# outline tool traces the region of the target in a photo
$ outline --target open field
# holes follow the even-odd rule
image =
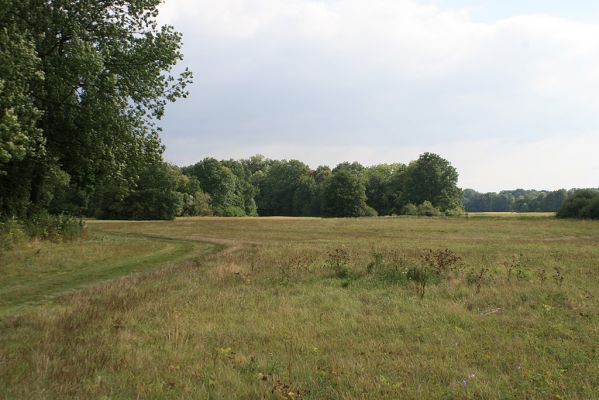
[[[432,398],[455,399],[599,399],[599,222],[558,220],[544,216],[525,218],[503,217],[499,218],[390,218],[350,219],[270,218],[181,218],[174,222],[89,222],[90,239],[65,244],[33,243],[0,255],[0,398],[70,398],[329,399]],[[423,265],[426,251],[447,249],[462,259],[449,272],[428,282],[422,297],[417,292],[415,283],[407,279],[411,267]]]

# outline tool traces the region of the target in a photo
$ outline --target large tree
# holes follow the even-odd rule
[[[448,161],[437,155],[432,153],[424,153],[415,161],[409,164],[405,174],[405,187],[403,195],[403,203],[421,204],[425,201],[430,201],[434,207],[438,208],[443,211],[461,207],[462,201],[462,191],[457,186],[458,176],[458,172]]]
[[[4,190],[0,192],[0,212],[9,213],[19,210],[8,205],[16,203],[33,208],[44,207],[49,183],[62,173],[67,174],[60,182],[70,184],[73,192],[81,192],[82,207],[90,209],[101,188],[116,186],[123,189],[122,198],[135,188],[140,175],[148,166],[159,162],[162,150],[157,122],[163,115],[166,103],[186,95],[185,88],[192,78],[188,70],[176,76],[170,71],[181,58],[181,35],[170,26],[160,26],[157,21],[159,0],[0,0],[0,36],[2,65],[0,69],[0,133],[2,141],[0,149],[9,148],[9,152],[0,150],[0,183],[3,189],[18,181],[19,192]]]
[[[271,216],[275,215],[294,216],[314,215],[316,207],[315,203],[317,194],[316,184],[312,173],[309,167],[305,164],[296,160],[284,160],[280,161],[272,161],[264,176],[259,183],[259,191],[256,199],[259,215]]]
[[[376,211],[366,205],[366,199],[365,186],[360,175],[356,172],[348,168],[339,168],[325,183],[322,202],[322,214],[326,217],[357,217],[371,215],[376,215]]]
[[[226,216],[242,216],[246,215],[244,197],[244,193],[240,191],[241,185],[238,178],[226,164],[232,165],[228,162],[221,162],[213,158],[205,158],[205,159],[189,167],[183,169],[184,173],[197,178],[203,190],[210,195],[214,211],[217,215]]]

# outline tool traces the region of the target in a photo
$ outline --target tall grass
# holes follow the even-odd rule
[[[599,397],[599,356],[596,350],[599,300],[599,222],[546,219],[389,218],[358,220],[185,218],[172,222],[89,222],[93,240],[70,243],[37,242],[37,248],[10,252],[4,271],[14,271],[12,275],[0,275],[6,287],[22,286],[26,279],[44,281],[81,268],[77,260],[86,256],[87,273],[119,263],[128,252],[131,262],[145,258],[148,248],[175,246],[192,241],[207,241],[223,247],[222,251],[188,262],[128,277],[8,314],[0,320],[0,398],[93,398],[328,399],[594,399]],[[126,243],[134,238],[147,238],[148,243]],[[422,280],[414,266],[430,274]],[[423,297],[417,284],[425,280]]]
[[[53,215],[46,213],[38,213],[27,218],[19,219],[12,217],[0,221],[0,249],[10,249],[19,244],[31,239],[57,241],[70,241],[85,235],[85,222],[81,219],[66,215]]]

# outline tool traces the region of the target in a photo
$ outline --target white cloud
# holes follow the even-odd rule
[[[435,151],[449,158],[460,170],[463,185],[483,189],[525,187],[596,186],[597,165],[587,150],[599,141],[599,131],[599,25],[543,15],[516,16],[490,23],[475,23],[465,10],[449,10],[409,0],[168,0],[162,9],[163,21],[174,24],[184,34],[187,62],[197,75],[191,101],[171,107],[166,123],[167,157],[184,164],[208,156],[230,158],[257,152],[276,158],[298,158],[314,164],[354,159],[369,163],[388,161],[409,161],[423,151]]]

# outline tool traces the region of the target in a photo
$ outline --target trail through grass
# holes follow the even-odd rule
[[[194,241],[156,237],[138,234],[109,234],[97,233],[89,240],[59,244],[48,242],[34,242],[0,257],[0,315],[13,313],[26,306],[42,303],[74,290],[92,286],[134,273],[148,271],[167,263],[177,263],[193,254],[209,250],[212,246]]]
[[[14,308],[28,295],[4,294],[0,315],[0,398],[44,398],[353,399],[599,399],[599,222],[496,216],[489,218],[424,218],[317,219],[271,218],[185,218],[172,222],[91,222],[92,241],[69,244],[39,244],[4,255],[2,290],[22,286],[41,287],[26,307]],[[414,284],[401,275],[403,266],[420,265],[427,250],[449,249],[462,259],[454,272],[428,285],[422,299]],[[47,300],[46,293],[63,293],[70,285],[59,276],[64,273],[78,288],[99,280],[103,283]],[[331,254],[347,254],[347,260],[341,259],[343,274],[332,266]],[[367,272],[374,259],[381,264]],[[149,271],[123,277],[131,271]],[[38,258],[29,256],[40,247]]]

